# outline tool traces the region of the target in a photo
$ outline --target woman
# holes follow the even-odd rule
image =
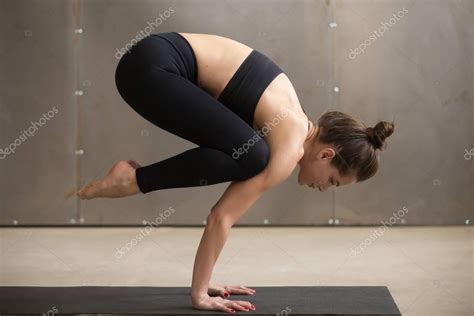
[[[197,147],[159,162],[143,167],[133,160],[118,161],[103,179],[91,182],[76,194],[83,200],[99,197],[122,197],[164,189],[208,185],[232,181],[211,211],[195,259],[192,282],[191,301],[194,308],[229,312],[255,310],[249,301],[232,301],[224,298],[231,294],[255,294],[255,290],[241,286],[209,285],[213,267],[223,247],[232,226],[264,192],[288,178],[295,167],[299,165],[298,183],[323,192],[333,185],[340,186],[365,180],[374,175],[378,168],[378,158],[376,150],[382,148],[384,141],[394,130],[393,124],[383,121],[369,129],[348,115],[334,111],[325,113],[315,125],[309,120],[301,106],[290,80],[278,66],[262,53],[234,40],[216,35],[188,33],[163,32],[145,37],[122,57],[116,69],[115,78],[119,93],[128,104],[143,117],[163,129],[198,145]]]

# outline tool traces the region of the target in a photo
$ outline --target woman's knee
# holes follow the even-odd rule
[[[243,157],[241,165],[246,169],[247,177],[249,178],[254,176],[258,174],[264,170],[267,165],[269,161],[270,155],[270,151],[268,145],[264,139],[260,139],[260,141],[255,143],[247,152]]]

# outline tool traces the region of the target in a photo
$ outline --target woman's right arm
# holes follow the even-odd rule
[[[227,239],[231,228],[237,221],[256,201],[265,191],[283,181],[292,173],[301,155],[296,136],[292,133],[284,133],[279,139],[282,150],[271,152],[270,159],[265,169],[257,175],[244,181],[234,181],[227,188],[222,196],[214,206],[207,218],[207,224],[198,248],[194,264],[192,282],[191,298],[194,308],[208,309],[209,305],[203,306],[203,301],[210,299],[207,294],[214,265]],[[232,306],[237,308],[241,305],[225,299],[211,297],[217,305],[209,309],[229,311]],[[245,302],[246,306],[250,302]]]
[[[208,298],[207,294],[213,268],[224,245],[228,237],[231,228],[234,224],[251,206],[262,195],[265,190],[263,179],[263,173],[262,173],[244,181],[236,181],[231,183],[227,188],[222,196],[212,209],[207,218],[206,226],[198,248],[194,264],[191,295],[192,303],[196,308],[202,308],[202,301]],[[238,310],[240,305],[232,301],[216,298],[216,300],[222,300],[226,306],[233,307]],[[229,307],[220,310],[230,311]],[[244,305],[251,305],[249,303]]]

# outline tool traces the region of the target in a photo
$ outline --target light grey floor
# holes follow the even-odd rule
[[[403,315],[473,315],[473,227],[391,227],[383,231],[377,227],[247,228],[234,227],[215,267],[212,281],[223,284],[241,284],[249,286],[330,285],[346,286],[357,285],[384,285],[388,287]],[[204,228],[144,228],[0,228],[1,247],[0,251],[1,285],[8,286],[55,286],[101,285],[108,286],[190,286],[195,252]],[[123,247],[122,252],[116,250]]]

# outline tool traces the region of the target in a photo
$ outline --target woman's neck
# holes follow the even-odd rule
[[[299,165],[301,163],[303,159],[307,159],[308,156],[311,152],[311,150],[315,141],[315,137],[317,136],[319,130],[318,126],[313,124],[310,120],[308,120],[309,124],[309,128],[306,139],[305,140],[303,144],[303,154],[298,162]]]
[[[308,122],[308,131],[307,136],[305,140],[306,143],[309,139],[310,140],[314,139],[314,136],[316,136],[318,132],[319,129],[317,125],[314,125],[309,119]]]

